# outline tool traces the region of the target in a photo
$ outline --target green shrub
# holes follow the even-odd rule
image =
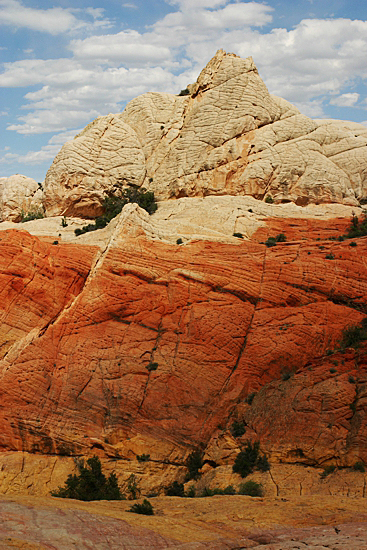
[[[332,373],[336,373],[337,371],[337,369],[336,369],[332,367],[332,368],[329,369],[329,372]]]
[[[273,204],[274,202],[274,200],[271,195],[267,195],[265,199],[265,202],[269,204]]]
[[[356,461],[352,468],[354,471],[365,472],[365,466],[363,462],[361,461]]]
[[[188,88],[184,88],[186,89],[181,90],[179,94],[177,95],[182,96],[190,95],[190,92]]]
[[[183,244],[183,242],[182,238],[178,238],[176,242],[176,244],[181,245],[179,244]]]
[[[348,382],[352,384],[355,384],[356,382],[353,376],[350,375],[348,378]]]
[[[348,238],[353,238],[362,237],[367,235],[367,213],[365,209],[359,219],[355,214],[353,214],[349,228],[347,233],[345,236]]]
[[[100,500],[120,500],[125,499],[118,486],[116,475],[112,472],[107,479],[102,472],[100,460],[97,455],[87,460],[87,467],[83,462],[78,465],[79,475],[75,474],[70,474],[65,482],[65,486],[51,492],[51,496],[63,498],[71,498],[85,501]]]
[[[352,240],[349,244],[349,246],[354,247],[358,246],[357,245],[357,243],[353,241]]]
[[[329,255],[328,253],[325,257],[326,259],[333,260],[335,259],[335,257],[331,252]]]
[[[130,507],[128,511],[133,513],[147,515],[154,515],[154,510],[152,504],[146,499],[144,499],[142,503],[137,503]]]
[[[196,494],[196,491],[194,485],[191,485],[188,490],[185,494],[186,497],[191,498],[195,498]]]
[[[239,453],[236,458],[233,467],[233,472],[240,474],[242,478],[246,477],[255,470],[267,471],[270,469],[270,465],[265,455],[260,455],[260,445],[258,441],[252,444],[249,440],[245,446],[244,450]]]
[[[367,328],[363,322],[359,325],[350,325],[344,329],[342,334],[342,338],[340,342],[340,348],[345,349],[351,347],[355,349],[359,348],[361,343],[367,339]]]
[[[138,482],[135,475],[131,474],[128,479],[128,483],[127,490],[130,496],[130,499],[134,500],[137,499],[141,492],[139,486]]]
[[[64,228],[68,226],[67,220],[65,216],[64,216],[61,221],[62,228],[63,226]]]
[[[259,483],[250,480],[250,481],[245,482],[240,484],[238,494],[244,495],[248,495],[254,497],[261,497],[264,495],[264,491],[262,485]]]
[[[254,391],[250,393],[249,393],[245,400],[245,403],[249,403],[247,404],[251,405],[253,401],[256,394],[256,392]]]
[[[185,497],[184,484],[176,481],[173,482],[173,483],[166,487],[165,492],[166,496],[172,496]]]
[[[240,437],[244,434],[246,430],[243,422],[241,421],[234,421],[231,426],[230,431],[234,438]]]
[[[188,468],[188,472],[185,479],[188,481],[192,479],[198,479],[201,475],[199,472],[203,465],[202,456],[204,455],[198,450],[191,452],[187,458],[185,463],[187,468]]]
[[[40,219],[44,218],[44,212],[42,208],[36,208],[31,210],[26,213],[22,210],[21,211],[21,223],[31,221],[36,219]]]
[[[154,193],[143,188],[139,189],[134,187],[122,191],[121,196],[111,195],[106,197],[103,202],[103,206],[104,212],[103,216],[97,217],[94,222],[83,227],[75,230],[75,235],[78,236],[84,233],[104,228],[114,218],[119,214],[124,206],[129,203],[136,203],[150,214],[154,213],[157,209],[157,205],[154,197]]]
[[[336,467],[335,465],[328,465],[330,466],[326,466],[323,471],[320,475],[321,478],[323,479],[327,477],[327,476],[331,474],[335,471]]]
[[[269,237],[265,243],[266,246],[268,247],[277,246],[275,245],[279,242],[286,242],[286,235],[282,233],[280,234],[279,234],[275,237]]]
[[[282,380],[285,381],[289,380],[291,378],[292,374],[288,371],[287,371],[282,374]]]
[[[137,455],[137,460],[140,462],[146,462],[150,460],[150,454],[143,454],[141,455]]]
[[[200,495],[200,497],[210,497],[216,495],[234,495],[237,493],[232,485],[230,485],[223,489],[219,488],[215,488],[211,489],[212,488],[205,487]]]
[[[235,232],[234,234],[233,232],[233,236],[239,238],[243,239],[243,234],[239,232]]]
[[[149,372],[157,370],[158,366],[158,363],[154,362],[151,362],[145,367]]]

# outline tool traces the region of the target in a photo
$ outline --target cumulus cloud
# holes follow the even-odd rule
[[[357,103],[360,96],[360,94],[355,92],[353,93],[346,93],[331,99],[330,104],[342,107],[352,107]]]
[[[52,35],[56,35],[87,26],[91,26],[87,22],[77,18],[72,12],[77,10],[67,9],[59,7],[54,7],[47,9],[37,9],[25,6],[18,0],[0,0],[0,25],[4,25],[16,28],[27,28],[31,30],[49,33]],[[83,11],[94,18],[99,20],[102,17],[103,9],[99,8],[87,8]],[[109,26],[109,21],[98,21],[97,26],[104,25]]]
[[[84,124],[97,115],[121,110],[125,101],[147,91],[164,91],[176,93],[195,79],[200,71],[219,47],[244,57],[252,55],[263,79],[271,92],[296,104],[304,114],[315,117],[324,117],[324,107],[329,100],[331,104],[350,106],[363,99],[357,92],[347,92],[348,86],[357,79],[367,79],[367,22],[347,19],[305,19],[291,29],[277,28],[266,31],[261,29],[271,22],[273,9],[268,5],[252,1],[231,3],[227,0],[169,0],[173,10],[144,31],[130,29],[108,34],[103,33],[69,41],[69,47],[72,57],[56,59],[28,59],[5,64],[0,79],[0,87],[38,86],[38,90],[26,93],[23,108],[29,114],[23,114],[7,128],[19,133],[28,134],[54,131],[59,133]],[[104,11],[99,8],[88,8],[82,12],[97,21],[104,21]],[[0,6],[15,2],[19,0],[0,0]],[[68,10],[72,18],[79,14],[81,10]]]
[[[70,47],[76,58],[83,59],[96,60],[100,62],[116,62],[128,65],[159,64],[171,58],[171,54],[169,48],[156,43],[155,36],[152,41],[147,37],[134,30],[128,30],[115,34],[91,37],[83,40],[71,40]]]
[[[135,4],[131,3],[126,3],[122,4],[122,7],[130,9],[138,9],[138,8]]]

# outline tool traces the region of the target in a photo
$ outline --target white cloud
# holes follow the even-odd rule
[[[138,9],[138,8],[135,4],[131,3],[125,3],[121,5],[123,6],[121,7],[124,7],[130,9]]]
[[[25,6],[18,0],[0,0],[0,25],[4,25],[16,28],[27,28],[34,31],[45,32],[54,35],[62,34],[68,31],[80,29],[90,29],[103,26],[111,26],[108,20],[101,20],[104,10],[101,8],[87,8],[84,10],[77,10],[54,7],[47,9],[37,9]],[[72,12],[83,12],[94,19],[94,23],[89,23],[82,19],[78,19]]]
[[[39,86],[38,90],[27,93],[22,109],[30,112],[21,116],[7,128],[22,134],[65,131],[84,124],[99,114],[121,111],[121,103],[147,91],[164,91],[176,93],[196,78],[200,71],[219,48],[245,57],[252,55],[261,75],[271,92],[295,103],[303,113],[316,117],[324,117],[324,106],[329,101],[354,101],[356,92],[348,92],[348,86],[357,79],[367,78],[367,22],[347,19],[305,19],[290,30],[279,27],[263,33],[257,30],[271,21],[273,9],[265,4],[254,2],[242,2],[230,3],[226,0],[172,0],[168,2],[176,9],[142,32],[130,29],[115,33],[97,35],[71,41],[68,46],[74,57],[55,59],[28,59],[5,64],[0,79],[0,87]],[[82,10],[69,10],[76,14],[86,14],[97,22],[104,22],[104,11],[99,8],[89,8]]]
[[[77,20],[69,10],[57,7],[44,10],[26,7],[16,0],[0,0],[0,25],[6,25],[16,27],[25,27],[33,30],[45,32],[52,34],[59,34],[69,30],[77,25]]]
[[[154,36],[153,40],[149,40],[150,36],[143,36],[139,32],[132,30],[128,30],[115,34],[91,37],[83,40],[72,40],[69,47],[73,51],[76,58],[81,59],[97,60],[100,62],[117,62],[129,65],[138,65],[150,63],[159,64],[172,57],[169,48],[155,43]]]
[[[9,113],[6,111],[0,111],[0,116],[8,116]]]
[[[345,93],[337,97],[333,98],[330,100],[330,104],[342,107],[352,107],[357,103],[360,96],[360,94],[355,92],[353,93]]]

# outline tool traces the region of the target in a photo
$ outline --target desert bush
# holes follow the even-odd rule
[[[282,233],[280,234],[279,234],[275,237],[269,237],[265,243],[266,246],[268,247],[277,246],[275,245],[279,242],[286,242],[286,235]]]
[[[128,511],[133,513],[147,515],[154,515],[154,510],[152,504],[146,499],[144,499],[142,503],[136,503],[130,507]]]
[[[79,474],[69,475],[65,483],[65,487],[60,487],[56,490],[51,492],[51,496],[65,498],[71,498],[85,501],[100,500],[121,500],[126,498],[121,492],[118,485],[116,475],[112,472],[108,478],[102,473],[100,459],[96,456],[87,460],[87,464],[85,467],[83,461],[78,464]]]
[[[137,499],[140,494],[140,490],[138,482],[135,475],[131,474],[128,479],[128,481],[127,490],[129,494],[129,498],[133,500]]]
[[[185,497],[185,495],[184,484],[176,481],[175,481],[168,486],[167,486],[165,490],[165,494],[168,496],[172,496]]]
[[[367,339],[367,329],[365,320],[364,319],[360,325],[351,325],[347,327],[343,330],[342,337],[340,344],[340,349],[345,349],[351,347],[355,349],[359,348],[361,343]]]
[[[260,443],[256,441],[253,445],[249,440],[245,446],[244,450],[239,453],[236,458],[233,467],[233,472],[241,474],[242,479],[246,477],[255,470],[268,471],[270,468],[270,464],[266,456],[260,454]]]
[[[327,477],[327,476],[331,474],[335,471],[336,467],[335,465],[329,465],[325,467],[323,471],[320,475],[321,478],[323,479]]]
[[[143,454],[141,455],[137,455],[136,457],[139,462],[146,462],[150,460],[150,454]]]
[[[178,245],[183,244],[183,242],[182,238],[178,238],[176,241],[176,245],[177,243]]]
[[[233,232],[233,236],[239,238],[243,239],[243,234],[239,232],[235,232],[234,234]]]
[[[240,437],[245,434],[246,429],[243,422],[241,421],[234,421],[231,426],[230,431],[234,438]]]
[[[158,366],[158,363],[156,362],[150,362],[146,367],[146,368],[149,372],[157,370]]]
[[[347,233],[345,236],[348,238],[353,238],[362,237],[367,235],[367,213],[365,209],[359,219],[355,214],[353,214],[349,228]]]
[[[261,484],[251,480],[248,481],[240,484],[238,492],[238,494],[244,495],[248,495],[254,497],[260,497],[264,495],[264,491],[262,486]]]
[[[363,462],[361,461],[356,461],[352,468],[354,471],[365,472],[365,466]]]
[[[251,405],[256,394],[256,392],[251,392],[250,395],[249,393],[245,399],[245,401],[246,403]]]
[[[81,234],[103,228],[108,225],[109,222],[119,214],[124,206],[129,203],[136,203],[150,214],[154,213],[157,209],[157,205],[155,200],[154,193],[150,191],[146,191],[144,188],[140,189],[134,187],[122,191],[121,196],[113,195],[108,195],[103,202],[104,215],[96,218],[95,222],[82,227],[75,230],[75,236],[81,235]]]
[[[191,452],[187,458],[185,463],[188,470],[185,480],[188,481],[192,479],[198,479],[201,475],[199,471],[203,465],[202,459],[203,455],[201,451],[197,450]]]
[[[237,494],[233,486],[230,485],[223,489],[219,488],[215,488],[211,489],[212,488],[205,487],[199,496],[202,497],[210,497],[216,495],[233,495]]]
[[[177,95],[182,96],[190,95],[190,92],[188,88],[184,88],[186,89],[181,90],[179,94]]]
[[[24,222],[31,221],[36,219],[40,219],[44,218],[44,212],[42,208],[36,208],[27,212],[27,213],[22,210],[21,211],[21,220],[22,224]]]
[[[265,199],[265,202],[269,204],[270,204],[274,203],[274,200],[271,195],[267,195]]]

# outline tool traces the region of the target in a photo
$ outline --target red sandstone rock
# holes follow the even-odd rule
[[[366,238],[359,239],[357,248],[346,242],[303,240],[299,238],[340,231],[348,225],[347,220],[329,220],[327,229],[316,220],[268,220],[268,236],[282,232],[298,239],[269,248],[260,243],[262,233],[255,233],[254,240],[231,244],[198,241],[182,246],[170,245],[141,236],[128,236],[103,252],[88,245],[49,245],[24,232],[8,231],[0,233],[2,296],[0,415],[1,449],[62,454],[96,453],[117,457],[127,439],[138,433],[171,443],[178,448],[183,462],[186,449],[206,444],[238,416],[249,425],[245,437],[258,438],[274,460],[320,464],[328,460],[348,466],[359,457],[367,459],[365,431],[365,364],[363,352],[357,356],[352,351],[325,359],[325,352],[336,345],[345,326],[362,321],[366,307],[367,275],[364,259],[367,246]],[[243,404],[247,394],[258,391],[252,405]],[[288,381],[281,380],[284,371],[295,373]],[[337,359],[337,374],[329,373]],[[350,407],[358,393],[355,413]],[[351,375],[357,383],[348,382]],[[163,452],[157,459],[164,460]]]

